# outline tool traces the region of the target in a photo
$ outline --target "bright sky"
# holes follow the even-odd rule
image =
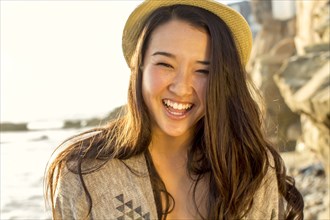
[[[1,120],[3,121],[23,122],[28,121],[84,117],[105,114],[114,108],[126,102],[129,72],[121,51],[121,35],[126,19],[130,13],[141,1],[136,0],[80,1],[5,1],[1,0]],[[235,2],[238,0],[220,0],[225,3]]]

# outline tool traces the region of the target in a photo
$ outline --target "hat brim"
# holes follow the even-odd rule
[[[252,34],[249,26],[244,17],[233,9],[228,6],[212,0],[146,0],[138,6],[131,14],[127,20],[123,32],[122,41],[122,45],[124,56],[128,65],[130,66],[131,59],[133,55],[137,45],[139,36],[143,28],[145,22],[152,12],[161,7],[166,6],[177,5],[177,4],[193,6],[202,8],[211,12],[216,15],[224,21],[231,31],[243,65],[246,65],[250,56],[252,45]]]

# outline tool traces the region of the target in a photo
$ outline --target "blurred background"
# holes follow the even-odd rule
[[[1,206],[0,219],[50,219],[50,213],[46,210],[43,198],[43,177],[46,165],[53,151],[65,138],[106,122],[116,114],[126,102],[129,75],[129,71],[121,51],[121,35],[126,19],[130,13],[141,1],[126,0],[108,1],[10,1],[1,1],[1,130],[0,134],[1,178]],[[330,219],[329,211],[330,201],[329,195],[330,103],[330,54],[329,50],[330,22],[330,0],[218,0],[240,12],[250,24],[254,38],[254,45],[247,72],[262,95],[263,112],[265,116],[264,122],[268,138],[279,147],[290,174],[295,177],[297,186],[305,198],[305,219]]]

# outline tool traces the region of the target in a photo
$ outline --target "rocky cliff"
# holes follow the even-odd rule
[[[305,213],[305,219],[329,219],[329,208],[330,204],[329,193],[330,161],[330,39],[330,0],[305,1],[295,0],[295,16],[285,20],[278,20],[273,17],[272,5],[275,1],[268,0],[251,0],[252,10],[256,19],[261,24],[261,29],[255,39],[251,60],[247,68],[248,72],[263,96],[266,105],[265,112],[265,123],[269,131],[269,137],[280,146],[286,146],[284,150],[297,151],[309,158],[312,164],[319,164],[317,170],[323,170],[324,174],[315,177],[311,176],[307,178],[305,174],[314,169],[314,165],[307,169],[303,168],[296,168],[291,170],[301,170],[296,172],[297,185],[303,194],[306,206]],[[294,167],[298,165],[290,164]]]

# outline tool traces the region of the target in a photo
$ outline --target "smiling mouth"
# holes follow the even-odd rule
[[[185,103],[175,102],[168,99],[163,99],[162,101],[164,106],[165,106],[167,110],[171,115],[176,116],[184,116],[193,108],[194,104],[190,103]]]

